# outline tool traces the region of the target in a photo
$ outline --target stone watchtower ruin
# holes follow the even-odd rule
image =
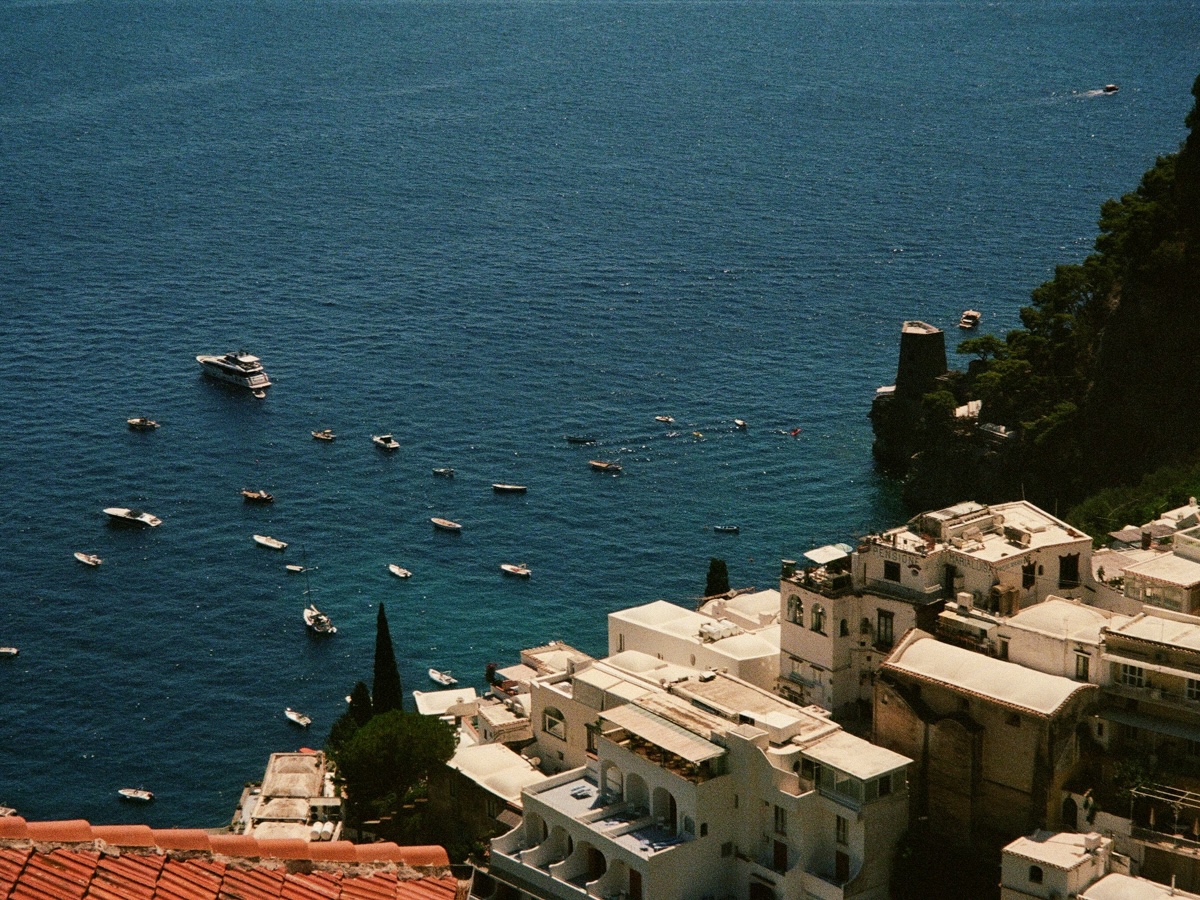
[[[877,388],[870,415],[875,436],[873,452],[878,463],[894,473],[902,473],[906,468],[915,449],[913,429],[923,396],[936,388],[938,379],[947,372],[944,331],[922,321],[912,320],[903,322],[897,372],[894,384]]]

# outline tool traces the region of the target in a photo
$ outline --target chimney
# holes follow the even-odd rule
[[[796,567],[796,560],[785,559],[781,561],[781,577],[785,579],[791,578],[795,575]]]
[[[1141,549],[1146,550],[1150,549],[1152,540],[1152,536],[1149,529],[1143,529],[1141,533]]]
[[[956,598],[958,606],[958,611],[960,615],[970,616],[972,610],[973,600],[973,596],[971,592],[964,591],[956,593]]]

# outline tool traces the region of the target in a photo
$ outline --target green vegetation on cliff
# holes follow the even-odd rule
[[[1190,132],[1178,152],[1160,157],[1132,192],[1102,205],[1095,251],[1079,264],[1058,266],[1054,278],[1033,291],[1030,305],[1020,310],[1023,327],[1000,338],[989,334],[961,343],[959,352],[972,357],[966,372],[950,372],[942,389],[926,396],[919,410],[899,419],[904,433],[887,434],[876,419],[877,444],[885,448],[915,444],[919,450],[904,470],[906,499],[913,508],[932,508],[969,497],[987,502],[1023,496],[1047,509],[1062,511],[1105,489],[1124,489],[1086,508],[1092,527],[1107,530],[1138,519],[1138,484],[1157,469],[1168,469],[1147,483],[1156,511],[1195,495],[1200,456],[1200,286],[1200,77],[1191,90],[1197,102],[1185,120]],[[961,425],[953,417],[953,407],[970,399],[982,400],[982,421],[1007,428],[1008,438]]]

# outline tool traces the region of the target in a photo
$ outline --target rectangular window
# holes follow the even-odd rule
[[[877,637],[876,642],[878,646],[885,648],[890,648],[894,642],[894,616],[892,612],[880,609],[877,612]]]
[[[1075,661],[1075,676],[1077,680],[1088,681],[1089,677],[1089,670],[1090,660],[1087,655],[1077,654]]]
[[[1187,700],[1195,702],[1200,701],[1200,680],[1196,679],[1186,679],[1185,696]]]
[[[1059,572],[1058,587],[1067,589],[1079,587],[1079,554],[1070,554],[1059,557]]]
[[[721,855],[724,859],[733,855],[733,846],[732,842],[724,842],[721,846]]]
[[[1009,657],[1009,641],[1005,639],[1000,639],[999,641],[998,658],[1002,660],[1007,660]]]
[[[787,815],[786,810],[781,807],[776,805],[774,808],[774,829],[777,834],[786,835],[787,831]]]
[[[1035,586],[1036,580],[1036,564],[1032,562],[1022,566],[1022,587],[1027,590],[1031,589]]]
[[[1120,682],[1124,685],[1132,687],[1141,688],[1145,686],[1145,675],[1142,667],[1127,664],[1121,664],[1120,675]]]
[[[900,567],[900,563],[896,561],[892,561],[884,560],[884,579],[897,582],[901,581]]]
[[[878,784],[878,795],[882,797],[890,795],[892,791],[892,780],[891,773],[880,777]]]
[[[845,845],[848,843],[848,820],[839,815],[836,818],[836,840],[838,844]]]

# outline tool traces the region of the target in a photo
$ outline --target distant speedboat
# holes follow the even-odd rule
[[[457,679],[453,677],[449,671],[440,671],[433,668],[428,668],[428,674],[431,680],[444,686],[451,686],[458,683]]]
[[[276,550],[282,551],[288,546],[286,542],[274,538],[270,536],[256,534],[251,537],[255,543],[266,548]]]
[[[963,310],[958,326],[962,329],[974,329],[979,325],[982,317],[982,313],[976,310],[971,309]]]
[[[404,579],[410,578],[412,574],[411,571],[396,564],[388,564],[387,569],[394,575],[399,578]]]
[[[249,390],[254,397],[264,399],[266,390],[271,384],[259,358],[240,350],[220,356],[197,355],[196,359],[206,376]]]
[[[74,558],[86,565],[94,567],[100,565],[103,561],[98,555],[89,553],[79,552],[74,552]]]
[[[673,417],[668,415],[659,415],[654,417],[656,422],[667,424],[671,424],[675,421]]]
[[[527,486],[518,484],[498,483],[493,483],[492,488],[495,493],[513,493],[522,494],[527,492]]]
[[[745,420],[738,418],[734,418],[734,424],[737,429],[745,430],[749,426]]]
[[[273,502],[274,498],[269,492],[260,489],[258,490],[247,488],[241,489],[241,494],[246,502],[261,504],[268,504]]]
[[[145,803],[153,801],[154,795],[151,791],[139,788],[122,788],[117,792],[122,799],[134,802]]]
[[[463,526],[459,523],[444,518],[434,517],[430,520],[435,528],[448,532],[455,533],[461,532]]]
[[[446,478],[454,478],[455,474],[455,470],[450,467],[438,467],[432,469],[433,475]]]
[[[504,574],[515,577],[528,578],[531,576],[531,570],[523,564],[506,564],[500,564],[500,568]]]
[[[162,523],[161,519],[150,513],[128,508],[113,507],[104,509],[105,514],[109,515],[113,522],[126,523],[151,527],[156,527]]]
[[[286,564],[285,568],[288,572],[295,573],[302,573],[308,571],[308,567],[301,564]]]
[[[713,531],[717,533],[723,533],[736,534],[740,533],[740,526],[736,525],[717,525],[713,527]]]
[[[0,647],[0,657],[16,657],[19,653],[19,648],[11,646]]]
[[[285,709],[285,716],[292,722],[301,727],[307,728],[312,722],[311,717],[289,707]]]
[[[398,449],[400,445],[394,438],[393,434],[372,435],[372,440],[375,445],[381,449],[389,452]]]
[[[622,468],[620,464],[612,461],[594,460],[589,460],[589,465],[594,471],[607,472],[616,474],[621,472]]]
[[[159,428],[159,423],[145,416],[141,416],[127,419],[127,424],[130,430],[145,431],[151,431]]]
[[[315,634],[322,635],[331,635],[337,633],[337,628],[333,624],[329,616],[319,610],[314,604],[310,604],[303,612],[303,617],[306,627]]]
[[[1115,93],[1119,91],[1119,85],[1111,83],[1104,86],[1103,91],[1106,94],[1111,94]]]
[[[329,442],[335,440],[336,436],[332,429],[327,428],[323,429],[311,431],[311,434],[314,439]]]

